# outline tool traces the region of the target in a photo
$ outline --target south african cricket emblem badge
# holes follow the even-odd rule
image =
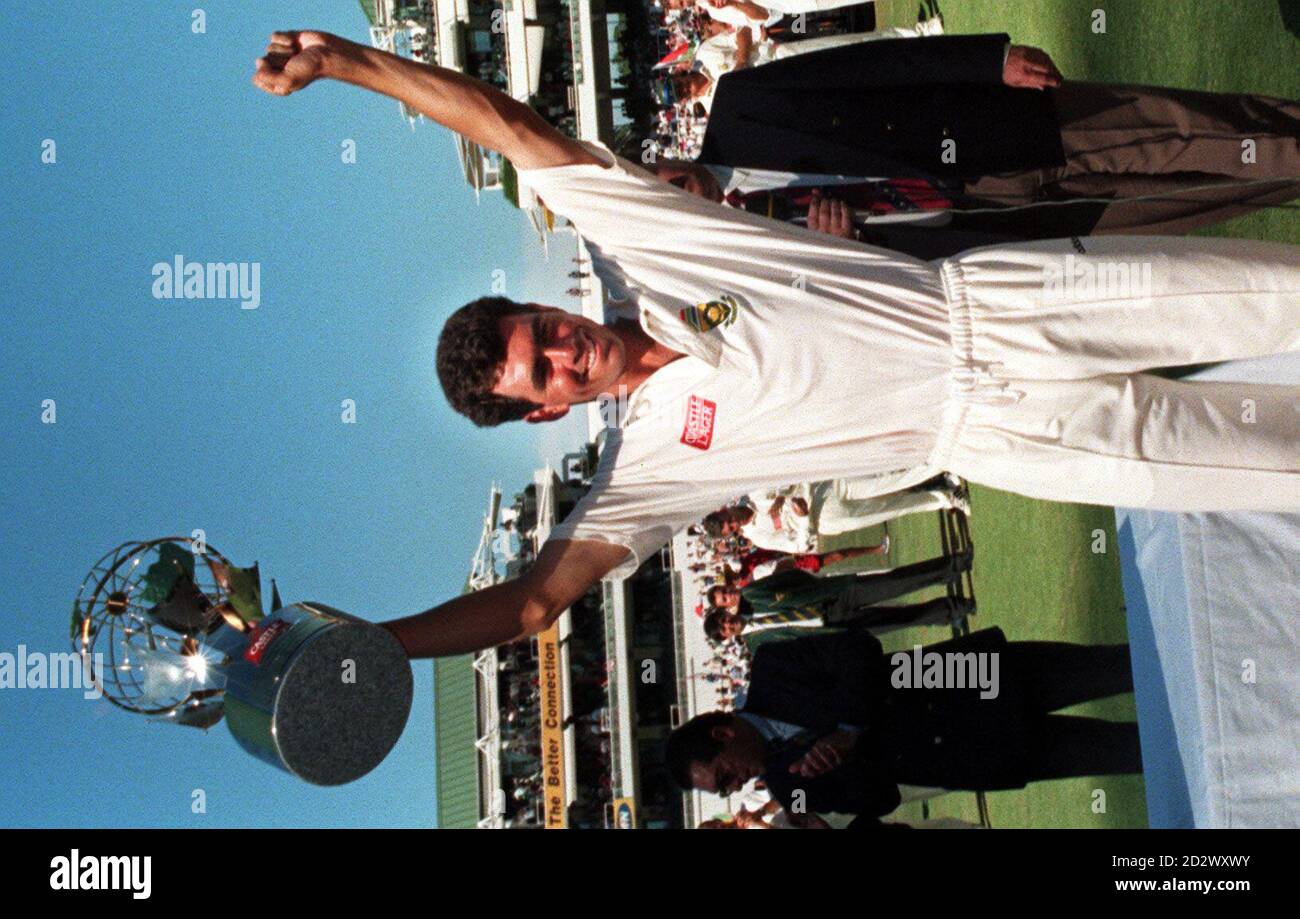
[[[707,332],[715,328],[731,326],[739,315],[740,305],[733,295],[723,294],[717,299],[680,310],[679,318],[697,332]]]

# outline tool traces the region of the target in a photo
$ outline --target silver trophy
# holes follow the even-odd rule
[[[217,550],[185,536],[122,544],[102,557],[84,579],[74,604],[70,631],[73,644],[106,700],[121,708],[160,720],[207,729],[224,718],[237,743],[253,755],[316,785],[338,785],[357,779],[374,769],[394,746],[408,719],[413,693],[412,673],[401,645],[387,630],[317,602],[281,605],[273,584],[271,612],[263,613],[259,570],[235,567]]]

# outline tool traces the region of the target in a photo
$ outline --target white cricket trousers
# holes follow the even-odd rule
[[[810,514],[816,522],[818,536],[832,536],[853,530],[886,522],[908,514],[946,509],[953,507],[952,494],[941,489],[925,490],[905,489],[879,494],[872,494],[873,479],[862,480],[836,480],[817,483],[812,486]]]
[[[950,308],[954,356],[949,405],[931,464],[985,485],[1048,500],[1184,511],[1235,510],[1300,511],[1300,386],[1173,381],[1144,370],[1300,351],[1300,247],[1246,240],[1118,236],[1048,241],[972,250],[940,264]]]

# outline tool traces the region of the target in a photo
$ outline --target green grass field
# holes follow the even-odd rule
[[[1296,97],[1300,62],[1300,0],[938,0],[948,34],[1007,32],[1015,43],[1039,46],[1050,54],[1067,78],[1104,82],[1166,85],[1206,90]],[[1001,626],[1011,640],[1063,640],[1082,643],[1123,642],[1127,636],[1112,509],[1040,502],[976,486],[972,490],[971,536],[975,546],[974,584],[979,610],[971,627]],[[1141,777],[1112,777],[1040,783],[1023,790],[988,795],[993,827],[1145,827],[1148,819]],[[924,513],[891,522],[891,564],[904,564],[938,554],[940,542],[937,515]],[[1294,211],[1274,210],[1235,220],[1208,233],[1300,243],[1300,223]],[[978,820],[974,795],[955,793],[930,801],[930,815]],[[919,0],[877,0],[879,26],[914,23]],[[1121,720],[1136,717],[1131,695],[1078,707],[1069,712]],[[884,636],[888,650],[941,640],[947,631],[925,627]],[[838,545],[873,543],[882,533],[878,528],[840,537]],[[1106,12],[1106,33],[1092,32],[1092,10]],[[1094,812],[1094,789],[1105,791],[1105,812]],[[903,817],[920,817],[919,803],[902,807]],[[1094,552],[1099,530],[1104,536],[1104,551]]]

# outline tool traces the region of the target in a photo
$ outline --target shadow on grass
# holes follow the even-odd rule
[[[1292,35],[1300,37],[1300,0],[1279,0],[1278,5],[1282,20],[1286,28]]]

